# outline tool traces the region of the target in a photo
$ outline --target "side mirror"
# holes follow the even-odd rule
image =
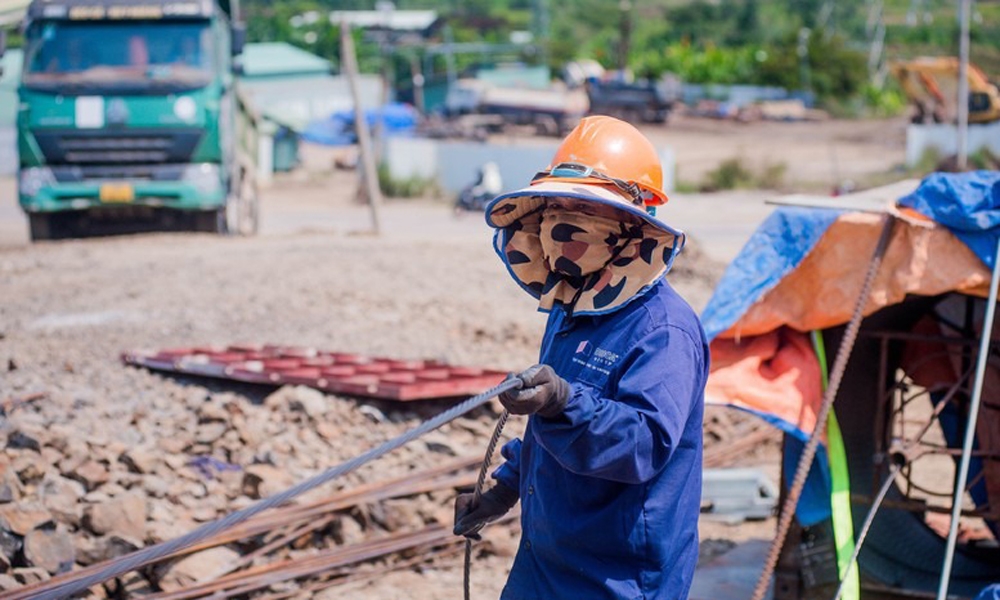
[[[239,56],[243,51],[246,40],[246,28],[245,24],[239,23],[233,23],[231,26],[231,56]]]

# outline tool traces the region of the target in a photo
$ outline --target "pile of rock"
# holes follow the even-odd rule
[[[66,420],[43,401],[17,407],[0,428],[0,443],[5,442],[0,458],[0,590],[11,590],[83,566],[94,564],[180,535],[355,456],[416,425],[432,407],[369,404],[328,395],[306,387],[283,387],[257,403],[230,392],[211,393],[192,385],[174,397],[156,398],[121,422],[107,415],[90,414]],[[313,498],[374,480],[383,480],[435,464],[443,456],[474,455],[481,453],[492,426],[491,410],[482,409],[478,419],[462,419],[310,494]],[[372,534],[450,523],[452,490],[441,490],[372,507],[357,509],[316,532],[299,549],[350,543]],[[107,593],[124,591],[131,595],[178,588],[216,576],[240,557],[261,544],[252,540],[240,546],[216,547],[154,570],[146,570],[108,585]],[[117,421],[123,428],[111,435],[104,428]]]

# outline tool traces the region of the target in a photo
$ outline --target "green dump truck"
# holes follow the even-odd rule
[[[18,184],[19,203],[28,216],[33,241],[94,232],[108,224],[246,234],[256,232],[258,213],[255,177],[257,118],[238,88],[239,61],[245,30],[229,4],[208,0],[32,0],[24,24],[24,64],[18,89],[17,137],[19,161]]]

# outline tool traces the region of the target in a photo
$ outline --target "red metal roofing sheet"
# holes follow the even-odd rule
[[[455,366],[431,360],[404,360],[325,351],[309,348],[268,345],[262,346],[234,345],[226,347],[201,347],[168,349],[151,352],[128,352],[121,355],[124,363],[156,370],[273,385],[300,384],[335,393],[395,400],[414,400],[478,394],[501,382],[506,376],[505,372],[480,368]]]

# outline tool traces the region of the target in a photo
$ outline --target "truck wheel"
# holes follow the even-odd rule
[[[231,235],[248,236],[255,235],[259,228],[259,200],[256,186],[254,181],[244,173],[240,178],[240,183],[238,187],[238,195],[228,198],[225,214],[227,230]]]
[[[244,176],[240,195],[241,217],[238,231],[240,235],[249,236],[258,234],[259,228],[259,196],[255,180],[254,178]]]
[[[50,215],[42,213],[43,214],[29,214],[29,227],[30,239],[33,241],[42,241],[52,239],[52,231]]]
[[[35,213],[29,215],[29,232],[31,241],[40,241],[62,239],[70,236],[79,229],[79,217],[74,213]]]
[[[226,233],[226,213],[225,209],[215,209],[217,210],[200,211],[194,214],[194,231],[223,234]]]
[[[654,107],[648,107],[643,113],[642,118],[643,122],[661,124],[667,121],[667,110]]]

